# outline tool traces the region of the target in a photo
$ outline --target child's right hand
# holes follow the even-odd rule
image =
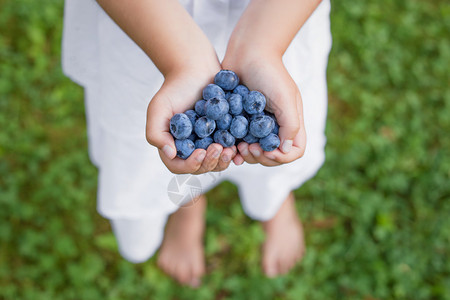
[[[226,169],[235,156],[237,151],[236,146],[224,149],[220,144],[216,143],[211,144],[207,150],[197,149],[185,160],[178,158],[175,146],[174,140],[169,130],[169,124],[170,120],[174,114],[183,112],[192,108],[194,104],[200,97],[202,89],[213,80],[214,76],[221,68],[215,56],[216,63],[203,67],[181,69],[166,76],[164,84],[148,105],[147,118],[146,134],[148,142],[158,148],[160,156],[163,162],[171,172],[179,174],[199,174],[214,171],[221,171]]]

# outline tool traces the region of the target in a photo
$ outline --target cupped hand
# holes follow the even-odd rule
[[[147,114],[146,136],[149,143],[158,148],[160,156],[163,162],[172,173],[181,174],[200,174],[212,171],[221,171],[226,169],[235,157],[237,152],[236,146],[229,148],[223,148],[220,144],[214,143],[209,146],[207,150],[197,149],[185,160],[178,157],[174,141],[169,129],[169,122],[173,115],[193,108],[195,102],[200,99],[202,89],[213,80],[214,76],[221,69],[218,60],[216,64],[211,64],[206,68],[186,68],[186,70],[177,70],[174,74],[170,74],[165,77],[164,83],[160,89],[150,102],[148,107]]]
[[[280,127],[279,129],[280,147],[270,152],[263,151],[257,143],[250,145],[242,141],[238,146],[239,154],[235,156],[234,161],[237,164],[241,164],[244,160],[250,164],[259,163],[266,166],[274,166],[291,162],[303,156],[306,145],[306,133],[304,125],[302,100],[300,92],[296,84],[287,71],[280,57],[276,55],[266,54],[258,54],[256,51],[245,53],[245,51],[236,55],[227,53],[222,63],[222,68],[231,70],[237,73],[242,84],[246,85],[251,90],[255,90],[259,91],[265,95],[267,100],[266,109],[274,114]]]

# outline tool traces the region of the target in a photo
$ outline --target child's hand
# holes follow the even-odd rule
[[[243,160],[249,163],[259,163],[266,166],[273,166],[290,162],[300,158],[304,154],[306,143],[306,134],[303,121],[302,102],[301,96],[296,84],[288,73],[283,64],[280,57],[266,53],[258,53],[256,49],[246,55],[245,51],[240,51],[239,55],[234,55],[228,51],[222,64],[222,69],[229,69],[235,71],[238,75],[243,83],[251,90],[257,90],[261,92],[266,96],[267,102],[266,109],[275,114],[277,121],[280,126],[279,135],[281,143],[279,148],[271,152],[264,152],[257,143],[249,145],[243,141],[238,145],[239,153],[234,160],[237,164]]]
[[[213,80],[214,76],[220,69],[218,60],[212,67],[181,70],[177,70],[175,74],[166,76],[165,82],[161,88],[151,101],[148,107],[146,133],[148,142],[157,147],[161,158],[164,163],[171,172],[181,174],[186,173],[199,174],[211,171],[221,171],[227,168],[237,152],[236,146],[224,149],[220,144],[214,143],[209,146],[207,150],[200,149],[196,149],[188,159],[184,160],[176,156],[176,150],[173,138],[169,130],[169,124],[170,120],[174,114],[183,112],[193,107],[194,103],[200,98],[202,89]]]
[[[270,152],[263,152],[259,145],[243,143],[238,145],[240,153],[233,159],[236,164],[242,163],[244,158],[248,163],[260,163],[267,166],[272,166],[290,162],[299,158],[304,154],[306,143],[306,134],[303,121],[302,102],[299,90],[282,63],[282,57],[294,37],[320,2],[320,0],[268,0],[266,1],[251,1],[240,18],[230,38],[225,57],[222,64],[223,68],[235,71],[245,85],[252,90],[260,90],[267,98],[267,104],[275,115],[280,126],[279,135],[281,143],[280,148]]]

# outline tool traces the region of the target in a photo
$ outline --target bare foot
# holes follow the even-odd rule
[[[206,209],[206,198],[202,195],[200,199],[192,206],[180,208],[170,216],[165,229],[164,239],[160,248],[157,264],[162,270],[180,283],[194,287],[198,287],[201,283],[200,278],[205,272],[205,264],[203,240],[204,228],[205,228],[204,213]]]
[[[275,216],[270,220],[261,223],[266,234],[266,239],[262,247],[262,266],[265,274],[269,277],[274,277],[278,275],[285,274],[302,258],[305,252],[305,247],[303,229],[295,208],[295,199],[293,193],[291,192]]]

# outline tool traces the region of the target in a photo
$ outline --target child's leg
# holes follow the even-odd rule
[[[263,256],[262,261],[262,267],[267,276],[272,277],[278,275],[287,273],[303,256],[305,251],[305,247],[303,229],[295,207],[295,199],[292,191],[282,205],[274,217],[270,220],[261,222],[266,235],[266,239],[262,247]]]
[[[160,217],[152,217],[140,219],[114,219],[110,220],[112,228],[117,240],[120,254],[127,260],[133,263],[141,263],[146,261],[154,254],[161,244],[164,232],[164,227],[168,217],[164,215]]]
[[[205,225],[204,215],[206,208],[206,198],[202,195],[199,200],[192,206],[180,208],[170,216],[166,228],[163,242],[159,252],[158,265],[162,270],[182,284],[188,284],[195,287],[200,286],[200,278],[205,272],[204,244],[203,237]]]

